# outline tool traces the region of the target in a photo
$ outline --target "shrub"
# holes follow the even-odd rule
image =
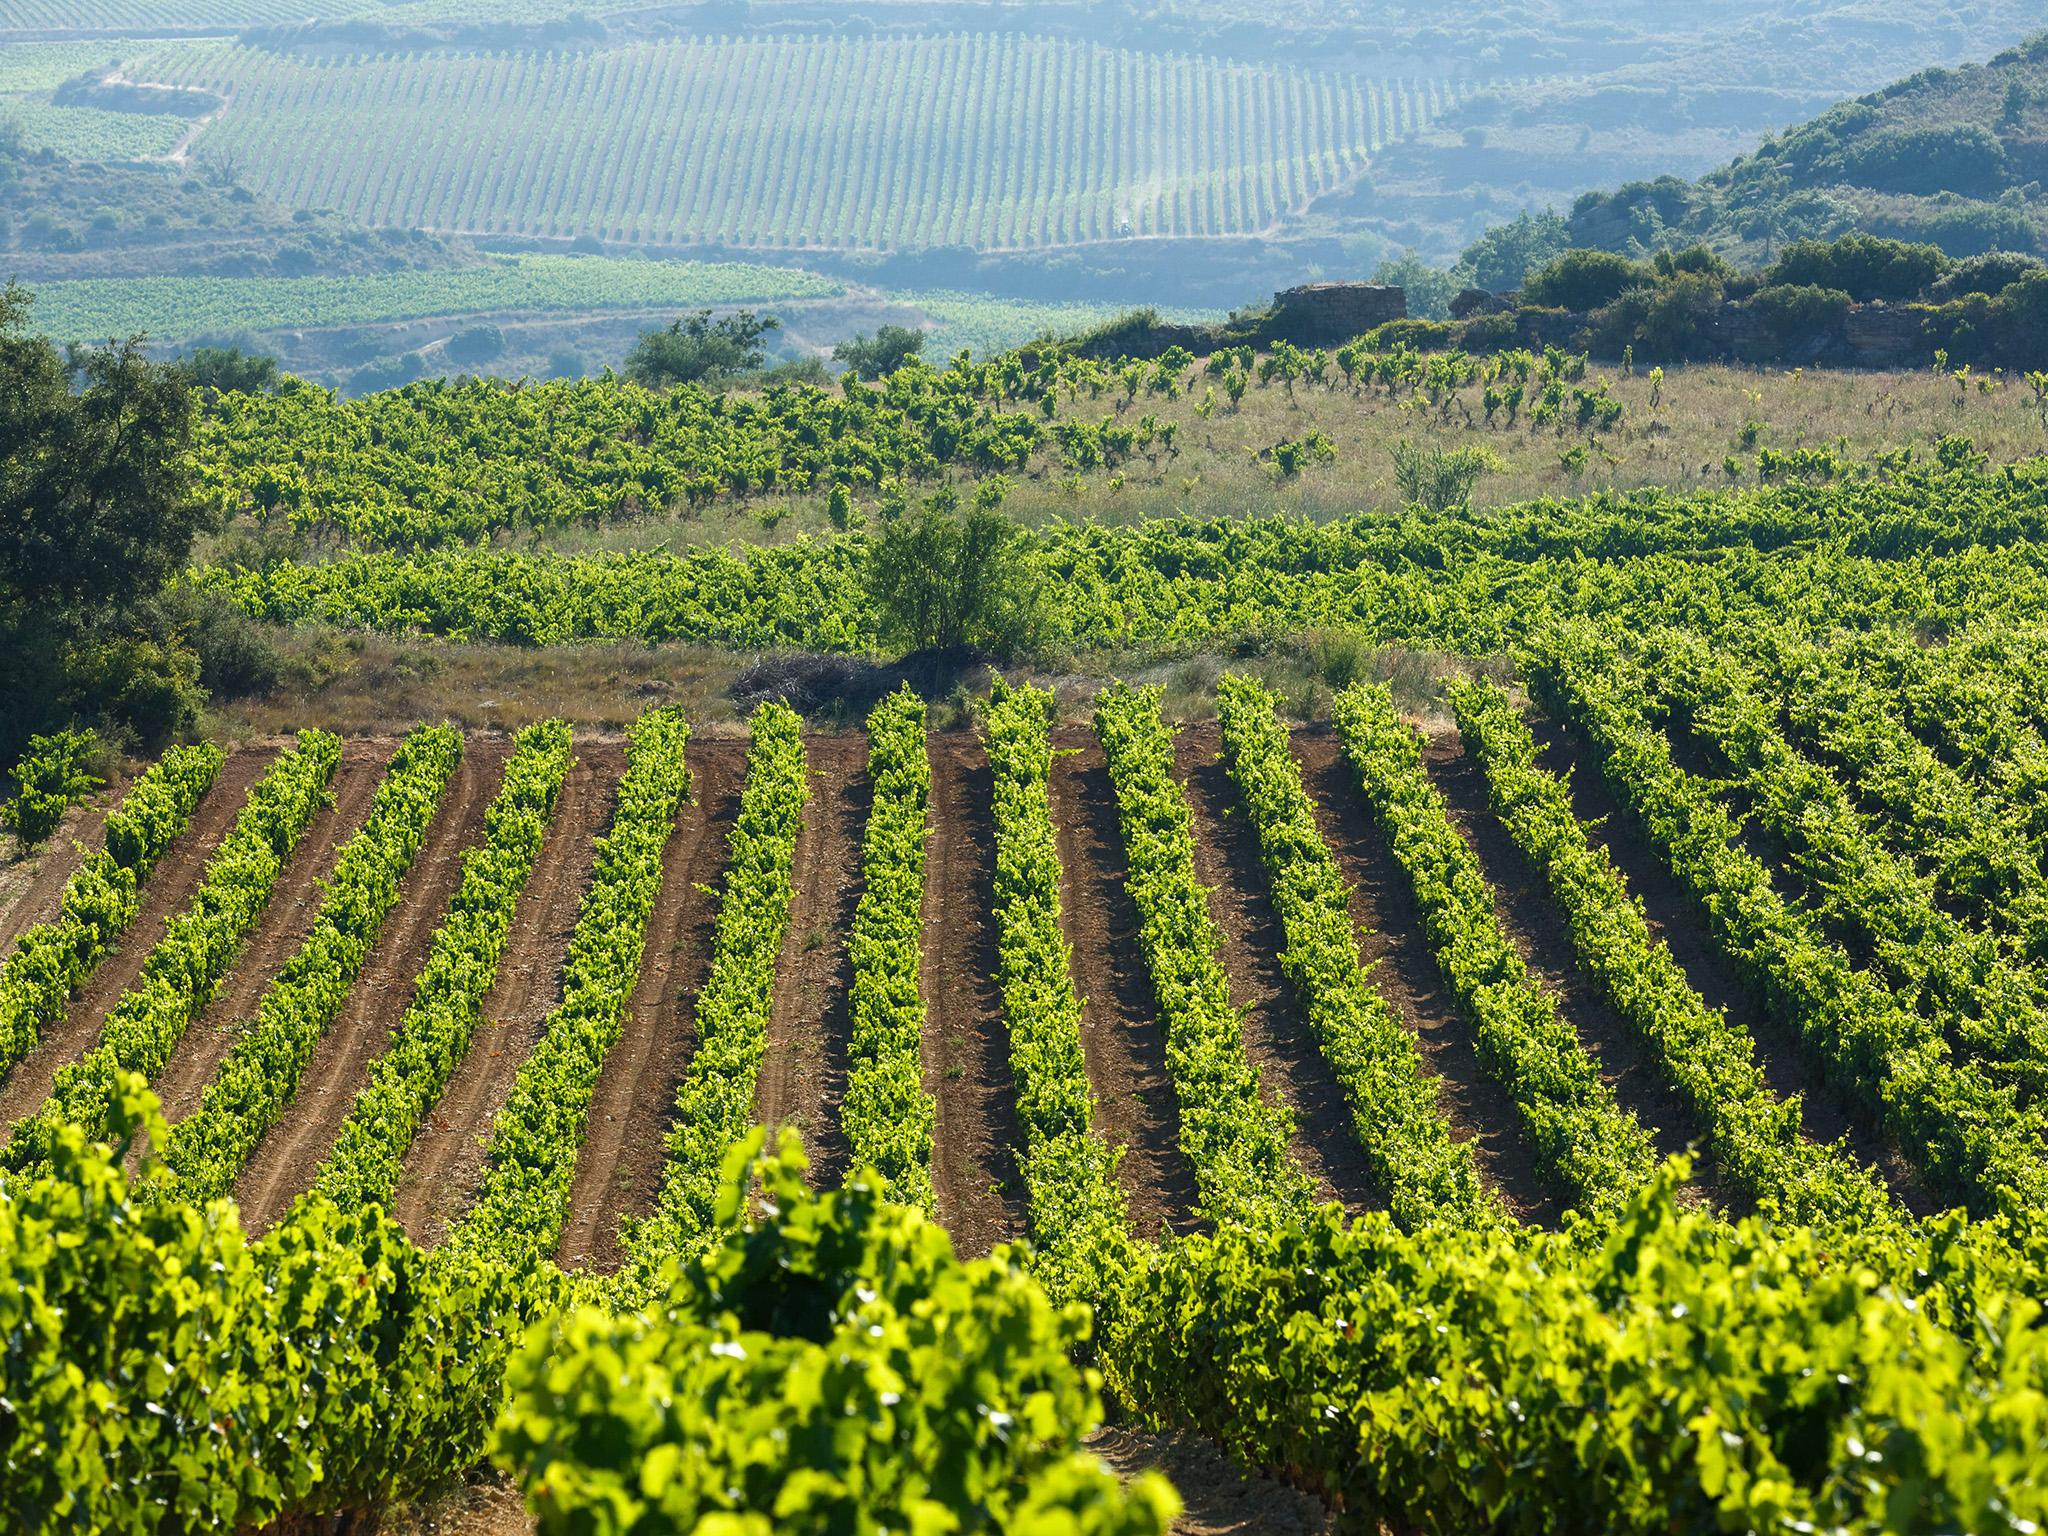
[[[1416,444],[1402,438],[1392,449],[1396,482],[1406,502],[1436,514],[1464,508],[1478,479],[1497,465],[1492,456],[1480,448],[1447,450],[1440,446]]]
[[[1615,253],[1596,250],[1572,250],[1564,254],[1529,278],[1521,294],[1525,303],[1536,306],[1559,308],[1576,312],[1587,312],[1603,308],[1631,290],[1647,286],[1653,281],[1651,272],[1641,265]]]
[[[1937,246],[1884,239],[1853,232],[1831,242],[1804,240],[1791,243],[1764,275],[1768,286],[1809,286],[1842,290],[1859,302],[1914,299],[1948,271],[1950,260]]]
[[[504,335],[498,326],[490,324],[479,324],[457,332],[446,342],[446,351],[451,360],[464,365],[476,365],[491,361],[502,355],[505,345]]]
[[[1997,295],[2014,283],[2048,269],[2039,259],[2016,251],[2000,250],[1977,255],[1961,261],[1928,289],[1927,296],[1935,302],[1945,302],[1970,294]]]
[[[72,648],[64,660],[67,703],[74,713],[130,732],[145,744],[154,744],[189,731],[195,726],[206,697],[199,678],[200,664],[197,654],[181,646],[131,635],[88,641]]]
[[[1749,303],[1761,315],[1781,345],[1789,347],[1809,338],[1836,339],[1841,335],[1852,300],[1845,291],[1809,285],[1780,284],[1759,289]]]

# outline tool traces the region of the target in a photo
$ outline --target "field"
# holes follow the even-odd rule
[[[53,1011],[18,969],[4,975],[6,1167],[37,1168],[117,1063],[150,1076],[170,1127],[150,1132],[180,1199],[231,1194],[259,1248],[306,1217],[302,1191],[386,1202],[404,1236],[454,1265],[516,1255],[632,1286],[652,1252],[716,1240],[704,1180],[750,1123],[800,1130],[817,1186],[873,1166],[972,1257],[1029,1235],[1049,1286],[1155,1240],[1163,1287],[1199,1233],[1285,1232],[1317,1203],[1497,1276],[1489,1241],[1540,1255],[1567,1208],[1729,1265],[1700,1217],[1741,1218],[1763,1202],[1880,1255],[1914,1254],[1914,1223],[1946,1205],[2025,1214],[2048,1196],[2032,1115],[2041,1077],[2046,642],[2036,630],[1985,629],[1940,646],[1759,628],[1717,653],[1690,632],[1562,625],[1528,648],[1511,694],[1497,664],[1370,659],[1324,717],[1288,727],[1259,683],[1224,678],[1204,723],[1173,732],[1152,693],[1111,685],[1087,703],[997,684],[976,727],[931,729],[914,695],[890,694],[861,733],[807,732],[778,704],[739,726],[691,732],[672,709],[605,731],[281,737],[164,762],[185,812],[162,828],[134,914]],[[1261,1411],[1249,1380],[1220,1407],[1202,1383],[1242,1345],[1176,1336],[1139,1289],[1094,1297],[1120,1392],[1164,1423],[1191,1424],[1355,1509],[1414,1508],[1419,1492],[1359,1464],[1347,1433],[1425,1456],[1428,1392],[1371,1424],[1298,1409],[1344,1379],[1342,1313]],[[1320,1529],[1314,1506],[1167,1442],[1121,1431],[1098,1444],[1129,1472],[1163,1459],[1186,1480],[1193,1530],[1255,1505],[1261,1530]],[[52,852],[6,868],[0,941],[67,918],[66,880],[110,833],[105,803],[77,812]],[[432,1505],[440,1529],[501,1531],[518,1519],[490,1483]],[[1656,1352],[1638,1413],[1702,1368],[1689,1322]],[[1277,1281],[1221,1269],[1201,1293],[1223,1315]],[[1629,1496],[1683,1500],[1689,1466],[1637,1467]],[[246,849],[268,817],[278,855],[253,870]],[[1637,1205],[1661,1176],[1675,1205]],[[1989,1225],[1978,1261],[2005,1262]]]
[[[404,272],[345,278],[109,278],[45,284],[36,289],[35,321],[41,331],[64,341],[144,334],[166,342],[212,333],[347,326],[514,311],[575,312],[763,304],[830,297],[844,290],[829,279],[798,270],[737,263],[663,262],[563,256],[513,256],[454,270]]]
[[[1570,353],[1430,354],[1388,341],[1102,362],[1056,346],[816,387],[650,391],[618,380],[426,382],[349,401],[303,387],[206,393],[174,489],[233,513],[156,598],[161,645],[56,653],[56,674],[184,657],[212,689],[184,744],[132,755],[41,851],[0,860],[0,1302],[19,1320],[0,1383],[16,1431],[1,1486],[27,1529],[311,1526],[507,1534],[612,1536],[746,1513],[764,1530],[908,1529],[942,1511],[1085,1536],[1251,1531],[1984,1530],[2048,1519],[2048,1443],[2030,1429],[2048,1373],[2048,483],[2039,387],[1993,374],[1599,370]],[[63,745],[29,754],[59,784]]]
[[[1025,248],[1150,235],[1190,236],[1256,233],[1356,172],[1380,143],[1416,128],[1455,101],[1460,87],[1443,79],[1385,84],[1279,66],[1242,66],[1063,42],[985,35],[866,41],[782,38],[644,43],[584,53],[467,53],[318,62],[251,49],[191,46],[133,61],[134,77],[215,89],[233,101],[196,147],[231,159],[252,187],[292,206],[335,208],[368,223],[469,233],[782,249]],[[461,135],[435,130],[448,111],[465,114]]]

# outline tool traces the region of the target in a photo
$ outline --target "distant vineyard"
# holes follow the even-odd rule
[[[567,311],[755,303],[832,296],[841,290],[830,279],[799,270],[738,263],[659,262],[564,256],[522,256],[453,271],[417,271],[342,278],[228,278],[194,277],[87,279],[46,284],[35,291],[35,328],[61,340],[89,340],[143,333],[167,340],[219,331],[353,325],[509,310]]]
[[[315,16],[339,16],[365,8],[351,0],[0,0],[0,32],[78,29],[104,30],[131,27],[141,30],[240,25],[303,20]]]
[[[137,74],[232,94],[233,108],[201,137],[202,148],[230,157],[253,186],[292,206],[337,208],[371,223],[483,233],[677,243],[712,241],[768,248],[1032,247],[1136,236],[1222,235],[1260,230],[1357,171],[1374,147],[1420,127],[1458,98],[1456,82],[1373,82],[1301,70],[1158,56],[1065,42],[985,35],[922,39],[774,39],[670,41],[586,53],[473,53],[312,62],[244,47],[183,48],[141,61]]]

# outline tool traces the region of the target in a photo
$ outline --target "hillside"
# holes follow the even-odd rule
[[[2048,35],[1978,65],[1924,71],[1881,91],[1844,103],[1767,141],[1755,151],[1691,183],[1669,176],[1580,198],[1568,217],[1568,234],[1574,245],[1629,252],[1704,243],[1742,259],[1767,259],[1784,243],[1803,238],[1829,238],[1852,230],[1938,245],[1955,257],[1996,249],[2037,253],[2048,245]]]

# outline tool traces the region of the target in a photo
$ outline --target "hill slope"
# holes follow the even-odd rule
[[[2038,252],[2048,241],[2048,34],[1979,65],[1925,71],[1880,91],[1843,104],[1764,143],[1756,152],[1690,183],[1671,176],[1580,198],[1567,221],[1572,244],[1623,252],[1705,242],[1739,257],[1760,258],[1790,239],[1832,237],[1852,230],[1937,244],[1955,257],[1996,249]]]

